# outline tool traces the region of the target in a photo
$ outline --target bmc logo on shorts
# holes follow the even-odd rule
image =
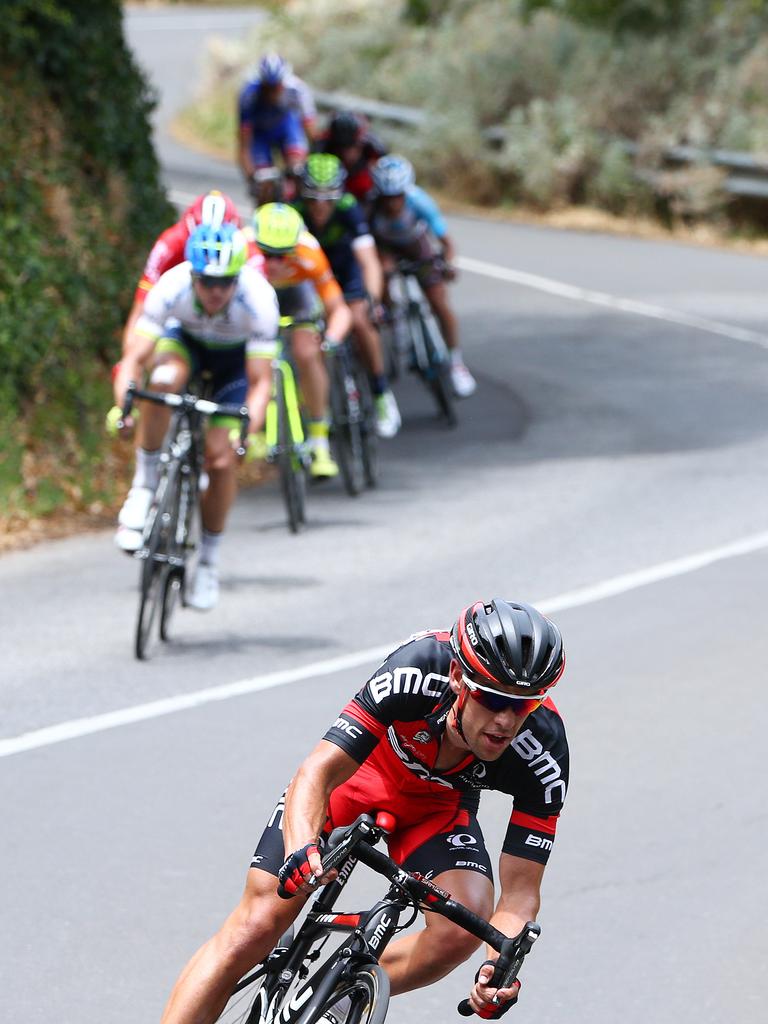
[[[470,834],[464,833],[455,833],[448,836],[446,840],[451,847],[458,848],[466,848],[477,844],[477,839]]]
[[[394,672],[386,671],[375,677],[368,684],[372,695],[376,703],[380,703],[384,699],[392,694],[411,694],[416,695],[420,693],[430,697],[439,698],[443,695],[444,689],[439,684],[448,682],[448,677],[434,672],[424,673],[418,667],[402,667],[394,670]]]

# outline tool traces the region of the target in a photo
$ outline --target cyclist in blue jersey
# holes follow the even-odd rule
[[[373,190],[369,222],[386,270],[391,269],[398,258],[419,262],[422,266],[419,275],[420,284],[438,321],[451,356],[451,378],[454,391],[460,397],[469,397],[476,389],[476,381],[464,362],[459,343],[457,320],[449,302],[445,281],[454,279],[456,275],[452,262],[455,256],[455,249],[437,204],[424,190],[415,185],[415,170],[406,158],[393,154],[382,157],[372,168]]]
[[[315,114],[313,101],[307,85],[294,76],[289,65],[278,54],[267,54],[260,60],[257,75],[246,83],[239,96],[239,164],[249,186],[256,171],[273,165],[275,151],[280,154],[287,170],[293,172],[298,170],[306,158],[309,148],[305,126],[313,127]]]
[[[381,265],[376,250],[375,242],[359,205],[353,196],[344,192],[346,173],[338,158],[330,154],[316,153],[309,157],[302,173],[299,190],[301,195],[294,205],[328,257],[334,276],[340,285],[353,317],[353,331],[371,377],[371,387],[375,401],[378,436],[391,439],[398,432],[401,422],[399,410],[385,373],[379,333],[371,318],[371,300],[378,306],[382,301],[384,283]]]

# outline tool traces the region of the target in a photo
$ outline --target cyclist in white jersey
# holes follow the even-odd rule
[[[262,430],[271,386],[271,360],[275,354],[279,312],[275,290],[257,270],[245,265],[248,241],[234,225],[225,224],[215,229],[201,224],[190,237],[185,250],[187,260],[166,272],[148,294],[142,314],[136,324],[134,342],[129,348],[136,365],[124,367],[115,389],[115,402],[122,407],[126,380],[138,378],[140,364],[155,354],[149,385],[153,390],[179,393],[191,379],[206,371],[211,377],[213,401],[249,407],[252,446],[263,447],[253,435]],[[219,542],[236,492],[236,459],[228,434],[237,421],[213,416],[206,437],[206,469],[210,482],[201,500],[203,529],[199,566],[189,603],[202,611],[213,607],[218,599]],[[167,410],[146,402],[143,409],[145,487],[133,487],[120,515],[120,529],[141,533],[157,482],[160,450],[168,421]]]

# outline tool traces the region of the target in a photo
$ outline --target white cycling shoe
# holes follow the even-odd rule
[[[219,577],[217,567],[201,563],[198,566],[193,585],[187,597],[186,602],[188,606],[200,611],[208,611],[217,605],[219,597]]]
[[[376,434],[383,439],[391,439],[398,433],[402,422],[398,406],[394,395],[390,389],[375,397],[376,423]]]
[[[452,363],[450,370],[452,387],[457,397],[463,398],[471,396],[476,390],[477,384],[475,379],[464,363]]]
[[[142,531],[151,505],[154,492],[151,488],[132,486],[118,515],[118,523],[128,529]]]
[[[141,546],[143,530],[152,502],[154,492],[151,488],[133,486],[129,491],[124,503],[118,515],[118,527],[115,537],[115,543],[120,549],[129,553],[137,551]]]

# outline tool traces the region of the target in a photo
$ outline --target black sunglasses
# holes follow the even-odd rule
[[[226,290],[234,286],[238,280],[238,275],[224,277],[220,277],[207,275],[197,275],[195,279],[202,287],[208,290],[212,290],[217,288],[221,290]]]

